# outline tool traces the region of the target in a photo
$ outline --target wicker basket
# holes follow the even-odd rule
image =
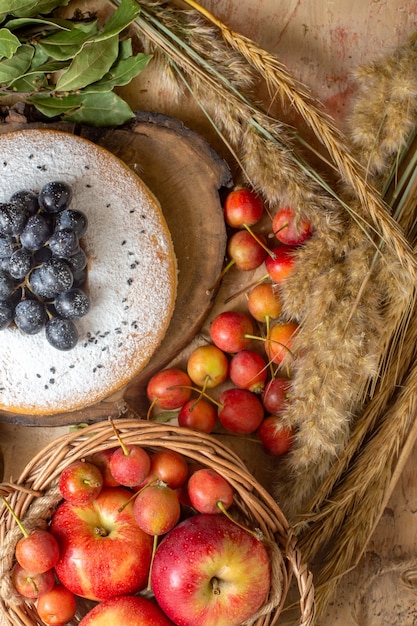
[[[272,498],[253,477],[237,455],[213,437],[178,427],[157,424],[126,417],[113,422],[126,444],[138,444],[150,450],[168,448],[179,452],[190,461],[215,469],[228,480],[235,490],[235,510],[250,526],[261,530],[270,553],[272,568],[272,578],[270,596],[255,618],[250,623],[259,626],[281,623],[280,616],[288,603],[290,590],[299,596],[300,610],[297,617],[301,626],[314,624],[314,591],[311,574],[302,560],[293,533],[280,509]],[[77,459],[82,459],[95,452],[118,445],[112,426],[105,420],[56,439],[35,456],[25,469],[15,484],[4,483],[0,485],[0,493],[8,496],[8,501],[27,528],[46,525],[61,497],[56,483],[62,469]],[[14,560],[14,548],[21,534],[14,519],[4,504],[1,510],[1,578],[0,623],[5,625],[30,626],[40,623],[34,604],[22,600],[13,589],[10,573]],[[77,616],[72,623],[78,623],[86,609],[82,601]]]

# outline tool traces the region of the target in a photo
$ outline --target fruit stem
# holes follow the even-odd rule
[[[224,300],[224,304],[226,304],[233,300],[235,298],[241,295],[246,292],[253,287],[263,282],[267,279],[269,278],[269,274],[265,274],[265,275],[258,279],[247,285],[241,289],[234,293]]]
[[[220,510],[228,519],[234,523],[243,530],[247,531],[252,535],[258,540],[262,540],[263,535],[260,529],[253,530],[235,520],[226,508],[220,499],[216,504]]]
[[[146,419],[149,420],[151,419],[151,414],[153,409],[157,402],[157,398],[154,398],[150,404],[147,412]]]
[[[295,360],[296,358],[296,354],[290,350],[287,345],[274,339],[272,339],[268,337],[262,337],[249,334],[245,334],[244,336],[249,339],[253,339],[256,340],[275,344],[285,349],[291,357]],[[270,361],[274,362],[273,359]]]
[[[212,591],[214,595],[220,595],[221,591],[219,583],[219,580],[215,577],[213,577],[210,582],[211,582],[212,587]]]
[[[125,456],[129,456],[129,451],[121,438],[119,433],[117,430],[111,417],[109,417],[109,419],[111,426],[118,441],[122,449]]]
[[[208,295],[214,291],[218,286],[224,276],[235,263],[235,259],[231,259],[225,266],[211,287],[210,287],[206,290],[206,294]]]
[[[4,497],[2,495],[1,499],[3,503],[11,514],[25,538],[29,536],[28,532],[21,521],[18,517],[13,509]]]
[[[247,224],[243,224],[243,226],[249,233],[253,238],[264,250],[271,258],[275,260],[276,258],[276,254],[265,245],[257,236]]]
[[[118,512],[121,513],[125,508],[127,506],[143,491],[147,488],[154,484],[159,483],[163,485],[165,485],[165,483],[158,478],[154,478],[156,479],[151,480],[142,487],[136,492],[133,493],[133,494],[123,505],[119,507]]]
[[[150,592],[152,591],[151,578],[153,566],[154,559],[156,551],[158,544],[158,536],[154,534],[153,538],[153,542],[151,558],[150,566],[148,576],[147,591]]]
[[[206,385],[201,389],[196,387],[184,385],[185,386],[177,386],[174,388],[178,388],[189,389],[199,394],[199,400],[202,396],[203,397],[207,399],[217,406],[217,407],[222,408],[223,405],[221,404],[208,394],[204,390]]]

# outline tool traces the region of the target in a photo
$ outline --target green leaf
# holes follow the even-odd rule
[[[39,41],[37,45],[49,56],[57,60],[66,60],[74,58],[82,49],[85,43],[93,38],[98,31],[98,25],[96,20],[90,23],[82,25],[78,25],[70,31],[57,32]]]
[[[48,117],[54,117],[59,116],[63,119],[74,122],[87,124],[95,126],[119,126],[135,116],[126,102],[121,98],[112,92],[98,94],[73,94],[63,98],[59,98],[40,96],[34,96],[28,100],[43,114]]]
[[[32,72],[34,73],[24,75],[11,83],[9,86],[14,92],[25,93],[30,93],[34,92],[39,91],[47,86],[47,80],[43,72]]]
[[[28,99],[41,113],[47,117],[55,117],[76,110],[80,105],[82,97],[74,94],[63,98],[56,98],[49,96],[40,95],[40,96],[35,95]]]
[[[114,87],[126,85],[142,71],[148,64],[153,55],[138,54],[138,55],[121,60],[111,68],[109,72],[100,80],[92,84],[84,89],[90,93],[97,92],[111,91]]]
[[[102,94],[86,94],[83,98],[82,104],[79,110],[71,114],[64,115],[64,119],[69,121],[102,127],[107,126],[118,126],[133,118],[134,114],[127,103],[113,92]]]
[[[118,35],[123,30],[128,27],[139,14],[140,12],[140,7],[135,0],[122,0],[121,3],[106,23],[99,35],[95,39],[95,41],[100,41]]]
[[[32,68],[38,67],[43,64],[47,62],[50,57],[49,56],[39,45],[35,44],[34,48],[35,50],[31,65]]]
[[[27,91],[38,90],[42,87],[46,86],[48,83],[47,75],[54,72],[60,71],[68,67],[68,62],[50,61],[38,66],[29,68],[26,72],[10,82],[8,87],[13,89],[13,91],[25,92]],[[33,83],[33,89],[26,87]],[[41,82],[39,74],[44,78]]]
[[[0,58],[11,58],[21,44],[19,40],[10,30],[6,28],[2,28],[0,31]]]
[[[11,31],[16,30],[26,26],[50,26],[57,29],[67,30],[71,30],[74,26],[72,22],[68,20],[61,19],[43,18],[18,18],[7,21],[7,28],[11,30]]]
[[[98,42],[87,43],[79,53],[75,56],[68,69],[59,77],[56,87],[56,91],[71,91],[81,89],[86,86],[101,79],[110,69],[117,58],[118,54],[118,36],[116,35],[111,38]]]
[[[129,37],[129,39],[124,39],[119,42],[119,59],[125,59],[131,56],[132,56],[132,41]]]
[[[0,0],[0,24],[8,15],[12,15],[16,17],[28,17],[52,12],[56,8],[60,6],[66,6],[69,2],[69,0]]]
[[[10,59],[3,59],[0,63],[0,84],[8,84],[12,81],[24,75],[24,74],[29,68],[34,54],[34,50],[33,46],[27,45],[21,45]]]

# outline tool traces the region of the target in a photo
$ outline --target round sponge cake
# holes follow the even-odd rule
[[[25,189],[37,192],[48,182],[58,180],[67,182],[72,188],[71,208],[83,211],[88,217],[88,230],[81,240],[88,259],[87,289],[91,304],[88,314],[75,321],[80,336],[77,345],[69,351],[59,351],[48,343],[43,332],[33,335],[25,335],[13,324],[0,332],[0,410],[24,414],[45,415],[77,410],[96,403],[123,387],[143,369],[158,347],[166,332],[174,310],[177,285],[177,265],[172,240],[158,201],[137,175],[111,153],[89,141],[71,134],[52,130],[29,129],[0,135],[0,202],[6,202],[14,192]]]

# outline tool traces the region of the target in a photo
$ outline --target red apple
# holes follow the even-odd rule
[[[151,458],[151,465],[150,474],[156,477],[173,489],[179,487],[187,481],[189,469],[188,468],[188,464],[184,456],[177,451],[166,448],[156,451]]]
[[[271,361],[277,364],[281,364],[285,360],[287,360],[289,355],[292,355],[292,348],[298,326],[295,322],[287,322],[280,324],[275,324],[271,329],[266,342],[265,345],[266,354]]]
[[[274,377],[266,384],[262,394],[262,401],[266,412],[273,415],[276,415],[284,411],[288,404],[287,395],[291,385],[289,378],[279,377]]]
[[[25,569],[34,574],[40,574],[54,567],[58,560],[59,556],[59,547],[55,537],[47,530],[39,529],[35,529],[17,542],[15,549],[15,554],[17,562]]]
[[[220,406],[218,410],[218,418],[223,427],[234,433],[243,435],[255,432],[264,417],[264,408],[258,396],[246,389],[230,388],[222,392],[219,398]]]
[[[234,497],[234,493],[230,484],[221,474],[210,468],[203,468],[194,472],[190,477],[188,481],[188,494],[191,504],[199,513],[212,514],[220,513],[219,502],[222,506],[226,510],[232,505]]]
[[[268,374],[266,361],[260,354],[252,350],[247,349],[237,353],[231,358],[229,368],[229,376],[234,385],[240,388],[248,390],[255,393],[261,393],[264,387]]]
[[[261,265],[265,259],[267,254],[265,238],[261,235],[255,235],[246,230],[240,230],[231,235],[228,241],[227,251],[231,259],[233,259],[236,268],[242,271],[249,271],[257,269]]]
[[[113,477],[121,486],[133,487],[143,482],[149,474],[151,466],[151,462],[150,457],[146,450],[140,446],[135,444],[123,445],[122,447],[115,449],[110,459],[110,470]]]
[[[15,563],[11,574],[12,582],[17,592],[23,596],[31,599],[35,599],[40,595],[52,589],[55,583],[54,569],[50,569],[45,572],[38,574],[33,574],[22,568],[19,563]]]
[[[55,584],[52,589],[40,595],[37,601],[37,612],[42,621],[49,626],[61,626],[71,621],[76,612],[76,599],[74,594],[64,586],[59,584]]]
[[[103,486],[103,477],[100,470],[97,465],[87,461],[77,460],[65,467],[60,474],[58,486],[61,494],[64,499],[74,504],[83,504],[89,502],[98,496]]]
[[[250,618],[263,604],[267,597],[270,586],[270,561],[263,543],[251,533],[238,526],[223,515],[210,515],[200,514],[191,517],[178,524],[160,543],[155,554],[151,576],[151,585],[159,606],[177,626],[238,626]]]
[[[101,600],[124,594],[134,593],[146,587],[150,565],[152,549],[152,538],[139,529],[134,519],[132,497],[132,492],[121,487],[104,488],[97,498],[89,504],[76,506],[64,501],[57,509],[52,518],[51,531],[58,541],[60,549],[60,558],[55,568],[59,581],[74,593],[80,596],[94,600]]]
[[[295,433],[294,429],[284,424],[281,417],[272,415],[265,418],[258,429],[257,434],[262,443],[264,449],[270,456],[280,456],[287,453],[291,449],[293,442]]]
[[[259,322],[264,323],[268,320],[278,318],[282,310],[282,304],[281,299],[276,287],[275,287],[269,282],[263,282],[253,288],[248,295],[248,309],[250,314]]]
[[[110,459],[112,455],[116,448],[107,448],[109,449],[100,450],[94,453],[89,457],[86,460],[95,464],[99,468],[103,478],[103,485],[108,487],[113,486],[119,486],[120,482],[119,484],[114,478],[111,473],[110,468]]]
[[[227,196],[223,205],[224,211],[224,215],[226,223],[233,228],[242,228],[244,225],[251,226],[257,223],[262,217],[264,208],[261,200],[255,192],[245,187],[238,187],[231,191]]]
[[[158,372],[152,376],[147,385],[147,395],[149,400],[157,407],[164,410],[173,410],[180,407],[190,398],[191,392],[189,388],[191,385],[191,380],[187,373],[178,368],[167,368]]]
[[[224,311],[216,316],[212,321],[210,325],[210,335],[213,342],[219,349],[227,353],[235,353],[248,347],[252,339],[254,328],[252,320],[246,313],[238,311]]]
[[[295,260],[294,253],[296,247],[292,246],[280,245],[272,249],[273,256],[268,256],[265,260],[265,267],[273,283],[278,285],[282,284],[289,275],[293,272]]]
[[[306,241],[311,235],[312,230],[310,222],[306,219],[297,219],[296,214],[293,208],[286,206],[278,210],[274,216],[272,225],[273,231],[277,239],[281,242],[288,245],[300,245]]]
[[[150,484],[138,492],[134,502],[134,515],[137,525],[146,533],[153,536],[159,536],[164,534],[171,530],[179,520],[181,511],[180,504],[177,492],[158,480],[155,484]]]
[[[168,618],[157,605],[154,601],[143,597],[135,596],[121,596],[100,603],[88,612],[79,623],[80,626],[174,626]]]
[[[189,428],[209,434],[212,432],[215,426],[217,417],[217,408],[209,401],[202,398],[197,400],[193,399],[188,401],[180,410],[178,414],[178,422],[179,426]]]
[[[229,366],[229,362],[225,353],[215,345],[210,344],[200,346],[194,349],[190,355],[187,362],[187,371],[190,377],[195,384],[202,387],[211,388],[215,387],[222,383],[227,379]]]

